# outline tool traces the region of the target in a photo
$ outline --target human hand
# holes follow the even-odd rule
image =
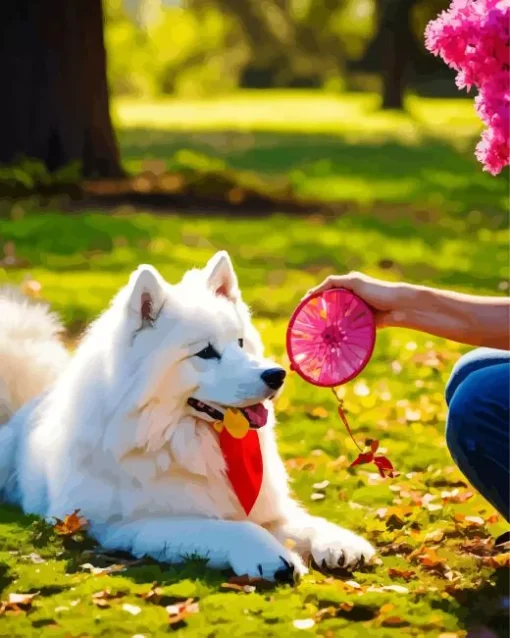
[[[406,316],[406,311],[412,308],[413,286],[407,284],[382,281],[358,272],[352,272],[346,275],[330,276],[318,286],[308,291],[306,296],[332,289],[345,288],[358,296],[370,306],[374,312],[377,328],[404,325]]]

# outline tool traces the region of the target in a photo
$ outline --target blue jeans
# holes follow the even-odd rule
[[[510,416],[510,352],[499,350],[480,348],[469,353],[461,358],[455,366],[446,389],[446,399],[449,409],[446,432],[447,445],[456,464],[472,485],[509,521],[510,498],[509,493],[510,476],[509,463],[510,448],[509,444]]]

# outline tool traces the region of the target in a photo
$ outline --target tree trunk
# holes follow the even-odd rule
[[[382,63],[381,74],[383,86],[382,97],[382,109],[403,109],[405,88],[407,80],[408,65],[414,42],[410,21],[411,9],[417,0],[377,0],[378,37]]]
[[[106,76],[106,54],[103,35],[103,16],[101,0],[0,0],[0,84],[3,88],[0,103],[0,164],[8,164],[24,157],[41,160],[51,172],[74,162],[81,162],[83,177],[116,177],[122,175],[118,149],[109,112],[109,100]]]

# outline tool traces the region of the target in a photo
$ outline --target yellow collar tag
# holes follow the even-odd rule
[[[250,428],[248,419],[244,415],[241,410],[234,408],[228,408],[225,413],[223,421],[214,421],[213,426],[217,432],[221,432],[225,428],[233,438],[240,439],[244,438],[248,432]]]

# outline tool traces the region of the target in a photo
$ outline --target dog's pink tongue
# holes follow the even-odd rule
[[[268,415],[268,411],[262,403],[258,403],[257,404],[243,409],[250,422],[253,426],[258,427],[262,427],[267,424]]]

